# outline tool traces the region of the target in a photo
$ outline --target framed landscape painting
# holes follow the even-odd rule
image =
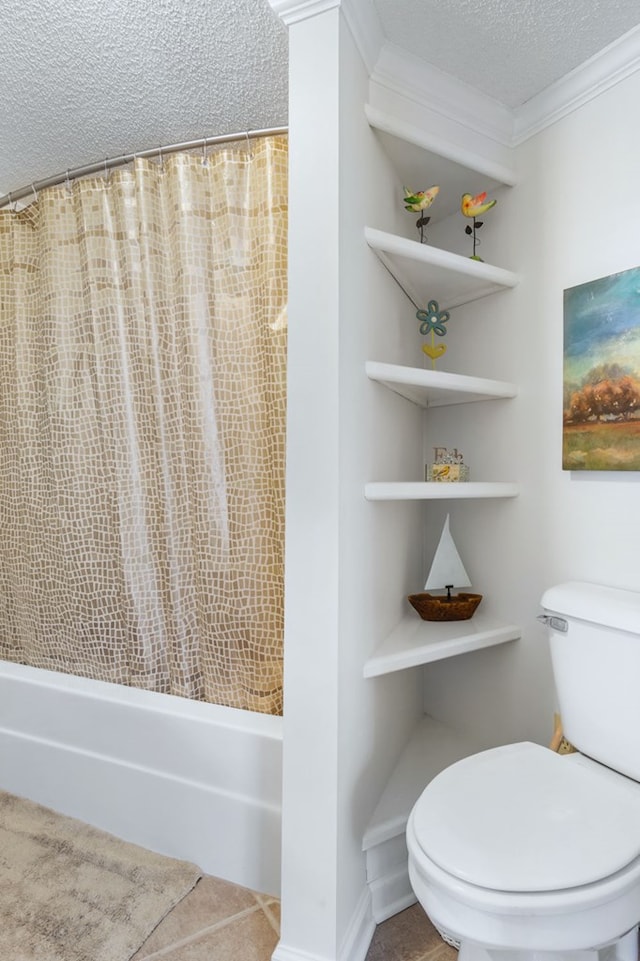
[[[563,416],[563,470],[640,471],[640,268],[635,268],[564,290],[564,385]]]

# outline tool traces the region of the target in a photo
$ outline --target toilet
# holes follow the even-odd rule
[[[491,749],[458,761],[433,779],[415,804],[408,821],[409,876],[415,895],[446,941],[460,946],[460,961],[637,961],[640,914],[640,593],[574,581],[549,588],[542,597],[543,620],[547,626],[564,735],[578,752],[561,755],[529,741]]]

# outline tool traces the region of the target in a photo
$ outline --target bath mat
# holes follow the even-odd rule
[[[202,873],[194,865],[156,854],[22,798],[0,791],[0,957],[14,961],[129,961],[159,922],[195,885]]]

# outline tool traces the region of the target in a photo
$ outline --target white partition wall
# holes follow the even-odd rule
[[[285,627],[285,711],[287,719],[287,757],[283,772],[283,790],[287,793],[282,816],[288,830],[283,838],[282,937],[275,956],[283,961],[335,957],[337,881],[338,656],[339,578],[339,344],[338,183],[339,9],[336,5],[320,16],[296,22],[290,29],[290,132],[289,303]]]
[[[373,683],[363,677],[363,665],[378,642],[400,620],[408,572],[421,566],[420,505],[373,505],[364,498],[365,482],[385,475],[391,456],[400,472],[421,470],[421,410],[416,407],[407,421],[405,400],[385,397],[386,391],[366,376],[365,361],[381,356],[405,364],[416,341],[412,312],[407,312],[405,298],[364,241],[364,227],[373,208],[394,217],[395,196],[388,162],[364,115],[369,75],[338,5],[312,5],[311,16],[290,22],[290,257],[285,700],[283,833],[282,936],[274,957],[280,961],[363,958],[373,931],[362,845],[366,825],[401,750],[421,711],[420,676],[399,674]]]

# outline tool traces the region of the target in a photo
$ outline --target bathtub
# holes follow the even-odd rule
[[[280,887],[280,848],[282,719],[4,662],[0,662],[0,787],[87,822],[124,839],[171,856],[193,861],[205,872],[277,897]]]

